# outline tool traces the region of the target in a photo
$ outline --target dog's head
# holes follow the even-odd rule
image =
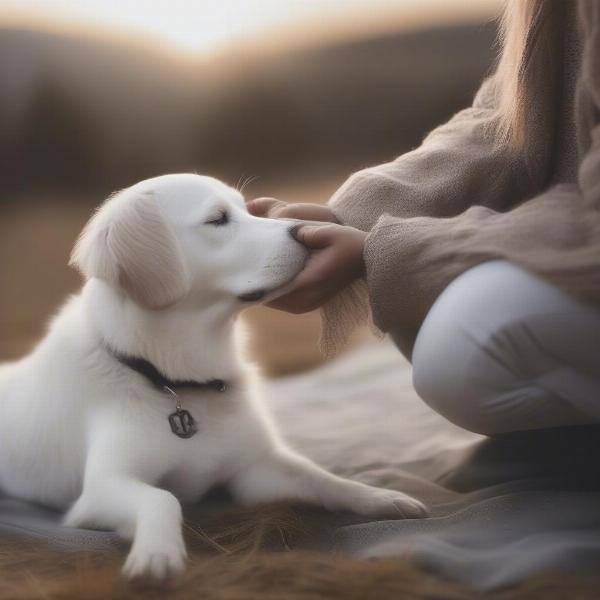
[[[265,297],[274,297],[276,290],[291,280],[303,266],[307,252],[291,235],[292,223],[255,217],[248,214],[241,194],[216,179],[192,174],[175,174],[145,180],[110,197],[88,222],[75,245],[70,263],[78,268],[87,279],[98,278],[121,290],[142,307],[152,309],[164,309],[185,299],[202,306],[228,299],[234,307],[260,301]]]

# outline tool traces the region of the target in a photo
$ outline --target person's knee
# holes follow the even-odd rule
[[[413,361],[413,385],[416,392],[423,401],[440,415],[461,428],[477,433],[488,435],[499,433],[502,428],[497,419],[486,410],[485,398],[489,398],[489,393],[483,395],[481,389],[481,373],[476,373],[462,362],[463,354],[456,352],[456,346],[451,343],[436,343],[434,347],[430,346],[425,352],[419,353]],[[475,384],[478,378],[480,383]]]
[[[494,310],[490,299],[506,292],[505,280],[487,276],[492,271],[497,271],[497,263],[488,263],[465,273],[447,288],[429,312],[418,335],[413,354],[413,384],[417,393],[431,408],[460,427],[482,434],[493,435],[507,430],[506,415],[498,412],[495,400],[507,390],[514,389],[519,385],[517,379],[505,366],[502,345],[497,343],[513,323],[509,315],[505,318],[486,319],[486,310]]]
[[[561,406],[555,404],[559,399],[534,382],[529,383],[515,382],[503,390],[487,384],[481,372],[474,369],[463,371],[460,378],[448,378],[445,373],[418,366],[413,372],[414,387],[421,399],[440,415],[461,428],[480,434],[491,436],[511,432],[542,427],[557,426],[561,424]]]

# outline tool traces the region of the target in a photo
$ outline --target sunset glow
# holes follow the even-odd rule
[[[430,18],[447,12],[448,3],[438,0],[167,0],[24,0],[5,0],[0,3],[0,25],[61,27],[72,30],[85,29],[110,30],[125,33],[129,32],[151,37],[181,50],[196,53],[206,53],[224,48],[234,43],[242,43],[246,40],[275,35],[299,23],[313,23],[317,35],[324,35],[343,20],[347,23],[374,20],[378,15],[383,22],[388,15],[402,15],[409,20],[417,13],[427,12]],[[490,13],[498,4],[498,0],[479,0],[475,3],[465,0],[452,2],[452,15]]]

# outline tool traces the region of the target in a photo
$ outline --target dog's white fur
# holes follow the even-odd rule
[[[334,476],[291,450],[282,442],[252,387],[251,376],[238,355],[235,317],[246,304],[238,297],[257,290],[267,290],[269,299],[302,268],[307,251],[290,236],[290,223],[254,217],[247,213],[241,193],[212,178],[180,173],[146,180],[111,197],[92,218],[77,242],[71,259],[87,279],[81,292],[69,300],[51,324],[48,334],[28,357],[0,368],[0,490],[15,496],[68,510],[65,521],[70,526],[113,529],[133,543],[123,571],[129,576],[149,575],[159,578],[183,570],[186,553],[182,537],[180,501],[194,502],[215,484],[225,484],[239,502],[249,504],[284,499],[313,503],[331,510],[345,510],[375,517],[421,516],[425,510],[419,502],[399,492],[374,488]],[[196,436],[182,440],[172,433],[166,418],[174,409],[173,398],[151,387],[145,378],[119,363],[106,349],[106,344],[124,354],[146,358],[171,379],[203,381],[218,378],[228,381],[226,393],[201,390],[181,393],[184,408],[191,412],[200,427]],[[228,223],[218,225],[223,213],[227,213]]]

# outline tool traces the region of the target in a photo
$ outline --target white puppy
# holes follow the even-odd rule
[[[250,384],[248,372],[240,360],[234,332],[235,317],[245,306],[273,296],[303,267],[307,251],[290,236],[291,223],[254,217],[247,213],[241,193],[212,178],[181,173],[144,181],[113,195],[92,218],[78,240],[71,259],[88,280],[80,293],[69,300],[52,323],[47,335],[28,357],[0,368],[0,488],[4,493],[68,510],[65,520],[70,526],[112,529],[133,543],[123,571],[129,576],[149,575],[159,578],[183,570],[186,553],[182,536],[180,501],[195,502],[216,483],[226,485],[237,500],[246,504],[289,499],[374,517],[391,518],[423,516],[424,506],[400,492],[375,488],[331,475],[284,445]]]

